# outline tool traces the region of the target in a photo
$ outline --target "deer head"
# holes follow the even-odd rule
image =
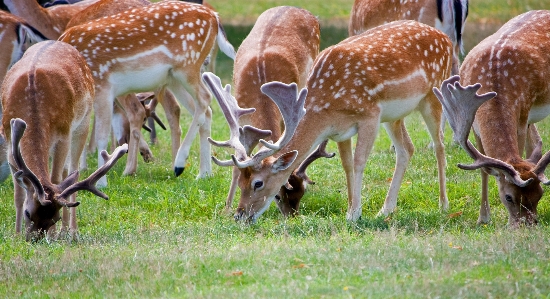
[[[36,175],[28,168],[22,156],[20,146],[20,142],[27,126],[26,122],[20,119],[11,119],[11,151],[15,165],[10,165],[15,180],[26,192],[25,220],[27,229],[27,240],[43,237],[50,227],[54,225],[61,217],[59,212],[62,207],[77,207],[81,202],[70,202],[66,200],[70,195],[78,191],[83,190],[91,192],[96,195],[107,200],[108,196],[96,188],[95,183],[113,167],[118,159],[122,157],[127,151],[127,144],[117,147],[112,155],[108,155],[104,150],[101,154],[105,162],[103,166],[90,175],[87,179],[77,182],[79,175],[79,171],[74,171],[59,184],[51,184],[47,182],[44,186]]]

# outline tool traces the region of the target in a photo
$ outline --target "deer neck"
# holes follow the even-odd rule
[[[519,149],[518,131],[522,129],[519,128],[518,119],[514,109],[505,104],[505,100],[498,96],[481,106],[476,115],[475,121],[473,126],[476,133],[480,138],[485,154],[491,157],[504,161],[508,161],[521,160],[521,155]],[[508,119],[504,123],[502,120],[503,117]],[[500,111],[500,113],[495,113],[495,111]]]

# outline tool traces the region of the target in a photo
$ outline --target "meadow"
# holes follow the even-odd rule
[[[480,201],[480,176],[478,171],[463,171],[455,164],[472,162],[469,156],[452,142],[451,130],[447,127],[445,134],[449,211],[441,212],[438,207],[438,188],[435,156],[428,146],[430,139],[419,114],[415,113],[406,118],[407,126],[416,149],[400,189],[397,210],[388,217],[376,217],[388,190],[395,161],[387,135],[382,129],[367,163],[364,180],[362,218],[356,223],[346,223],[347,196],[345,178],[338,156],[316,161],[307,172],[317,183],[310,186],[303,199],[299,216],[285,220],[274,205],[253,225],[237,223],[223,211],[232,170],[213,165],[213,177],[198,180],[198,139],[194,145],[185,171],[179,178],[172,175],[169,132],[159,131],[159,143],[151,147],[156,161],[147,164],[140,160],[136,176],[122,176],[125,158],[108,174],[109,186],[103,190],[111,198],[106,201],[83,191],[77,196],[82,205],[77,207],[79,234],[78,241],[60,240],[28,243],[14,231],[13,185],[9,179],[0,184],[0,298],[343,298],[550,298],[550,199],[546,194],[539,205],[539,226],[512,230],[506,226],[508,213],[499,200],[495,180],[490,180],[492,223],[480,226],[476,225]],[[257,15],[269,7],[280,5],[302,6],[320,17],[322,48],[345,39],[347,32],[346,23],[353,0],[285,0],[242,1],[210,0],[219,12],[232,43],[236,48],[246,36]],[[466,51],[515,15],[531,9],[550,9],[548,1],[472,0],[465,36]],[[212,101],[214,116],[212,131],[214,140],[225,140],[230,132],[217,104]],[[216,72],[225,84],[232,81],[232,62],[219,53]],[[544,120],[538,127],[544,141],[550,136],[550,120]],[[213,147],[213,155],[223,159],[229,157],[230,151]],[[189,114],[184,112],[181,119],[182,130],[191,122]],[[96,165],[95,155],[89,155],[87,165]],[[336,153],[336,143],[330,142],[327,150]],[[550,150],[547,140],[542,149]]]

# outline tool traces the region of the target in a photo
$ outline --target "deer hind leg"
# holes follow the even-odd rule
[[[208,99],[211,98],[207,91],[204,87],[202,92],[197,91],[195,97],[200,100],[194,101],[192,96],[180,85],[173,84],[168,87],[174,94],[178,100],[193,116],[192,121],[176,156],[174,167],[175,175],[178,176],[184,171],[192,143],[199,131],[201,132],[200,153],[201,162],[198,178],[204,177],[212,173],[210,159],[210,145],[205,134],[210,132],[210,128],[201,128],[204,126],[210,126],[211,120],[211,113],[208,106],[210,100],[202,100],[206,94]],[[202,140],[204,137],[205,141]],[[209,162],[204,161],[205,159]]]
[[[403,119],[388,123],[384,123],[384,127],[395,146],[396,159],[395,168],[389,190],[382,208],[377,215],[382,215],[386,216],[393,212],[397,205],[397,198],[400,187],[402,183],[405,171],[414,152],[414,147],[405,127],[404,120]]]
[[[159,93],[157,97],[165,112],[166,117],[170,128],[171,139],[172,161],[172,166],[174,166],[175,158],[177,154],[178,150],[180,146],[180,139],[182,135],[182,131],[180,125],[180,119],[181,109],[179,104],[172,92],[167,89],[162,89]]]
[[[446,188],[446,166],[445,147],[443,141],[443,131],[445,123],[442,117],[442,107],[434,96],[431,100],[430,104],[425,105],[421,103],[420,112],[425,122],[429,133],[431,137],[436,158],[438,170],[439,192],[439,206],[441,210],[446,211],[449,206]]]

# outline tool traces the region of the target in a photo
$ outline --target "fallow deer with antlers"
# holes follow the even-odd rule
[[[222,51],[234,59],[234,50],[222,30],[216,13],[201,5],[187,3],[176,1],[163,1],[140,8],[136,8],[119,14],[98,19],[70,28],[59,39],[70,43],[81,52],[91,69],[96,86],[96,97],[94,103],[95,116],[97,119],[95,127],[98,150],[106,149],[112,120],[114,98],[132,92],[149,91],[166,87],[175,95],[178,100],[193,116],[193,120],[175,158],[174,169],[177,177],[183,172],[193,139],[199,132],[201,153],[199,178],[211,174],[210,145],[207,139],[210,135],[211,114],[209,93],[202,83],[200,77],[200,70],[216,39]],[[132,116],[128,161],[137,161],[137,142],[134,140],[139,133],[145,114]],[[107,180],[100,180],[99,184],[103,186],[107,185]],[[126,165],[125,174],[133,173]]]
[[[43,41],[29,48],[21,60],[12,67],[4,79],[1,97],[4,110],[2,121],[2,129],[8,145],[8,157],[12,170],[14,185],[14,198],[16,213],[16,232],[21,232],[21,226],[24,218],[27,239],[43,237],[48,230],[60,219],[59,212],[62,207],[77,207],[75,191],[86,190],[106,199],[108,197],[95,187],[95,182],[105,175],[114,164],[126,151],[126,146],[119,147],[113,156],[102,153],[106,163],[87,179],[78,183],[78,165],[80,156],[86,141],[94,95],[94,83],[90,70],[78,51],[66,43],[53,41]],[[69,211],[64,208],[62,228],[74,233],[77,227],[74,208],[69,218]],[[51,157],[51,167],[48,165]]]
[[[488,175],[496,176],[500,200],[509,212],[509,227],[516,227],[523,223],[531,225],[537,223],[537,205],[543,194],[543,190],[540,184],[549,185],[550,181],[545,177],[544,172],[550,160],[550,151],[543,156],[541,151],[542,143],[534,124],[550,115],[550,86],[547,75],[550,71],[550,11],[532,11],[513,18],[492,35],[488,37],[471,50],[465,59],[460,71],[460,76],[455,76],[443,82],[440,90],[435,87],[434,91],[442,103],[456,140],[475,161],[472,165],[458,164],[460,168],[467,170],[480,169],[482,182],[481,203],[478,223],[486,223],[490,221],[490,210],[488,198]],[[473,128],[478,150],[468,141],[469,128]],[[525,148],[528,159],[521,158]],[[477,96],[477,90],[485,94]]]
[[[265,211],[293,170],[292,165],[299,165],[324,139],[331,139],[337,142],[346,175],[348,190],[348,204],[347,219],[354,222],[362,215],[361,198],[362,182],[366,161],[373,146],[380,124],[384,123],[396,148],[397,161],[389,192],[380,213],[386,215],[395,210],[398,192],[406,168],[414,148],[405,128],[403,118],[414,110],[420,111],[434,140],[439,174],[440,189],[439,194],[440,206],[445,209],[448,205],[445,182],[445,155],[440,128],[441,105],[431,90],[450,75],[452,60],[452,43],[446,35],[435,28],[413,21],[397,21],[371,29],[358,36],[351,37],[321,52],[315,60],[307,82],[307,87],[299,91],[296,84],[286,84],[279,82],[266,83],[260,89],[278,105],[283,116],[285,131],[275,143],[266,142],[255,127],[238,127],[238,118],[254,110],[239,108],[231,94],[229,85],[222,89],[220,81],[210,73],[202,76],[220,103],[230,126],[231,136],[227,144],[236,149],[231,161],[242,170],[239,180],[241,195],[235,218],[254,221]],[[259,141],[264,146],[253,156],[247,155],[246,145]],[[358,134],[356,148],[353,154],[351,138]]]
[[[287,6],[280,6],[266,10],[260,15],[252,29],[239,48],[235,61],[233,74],[236,100],[239,106],[255,108],[256,112],[242,117],[239,121],[239,125],[249,125],[266,130],[263,139],[278,140],[284,128],[284,124],[280,113],[276,105],[265,95],[259,90],[262,84],[272,81],[278,81],[288,83],[294,82],[301,88],[305,86],[308,74],[319,51],[320,33],[320,28],[317,18],[308,11],[303,9]],[[304,192],[303,179],[292,174],[286,187],[282,187],[277,202],[281,211],[286,215],[290,215],[296,212]],[[223,166],[233,166],[232,180],[226,202],[226,210],[230,210],[237,187],[238,178],[242,171],[232,163],[220,165]],[[250,155],[256,144],[246,145],[247,155]]]

